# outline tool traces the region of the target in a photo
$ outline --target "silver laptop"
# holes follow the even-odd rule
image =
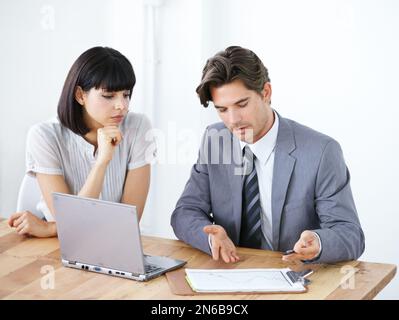
[[[57,223],[56,222],[63,266],[142,281],[148,280],[161,275],[166,272],[182,266],[187,262],[166,257],[144,255],[143,252],[136,207],[129,205],[81,197],[60,193],[52,193]]]

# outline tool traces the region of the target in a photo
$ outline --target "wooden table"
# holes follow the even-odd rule
[[[372,299],[386,286],[396,273],[396,265],[355,261],[330,265],[320,266],[318,270],[309,277],[312,282],[307,293],[299,294],[291,294],[205,295],[185,296],[175,295],[171,292],[166,277],[162,276],[147,282],[140,282],[63,267],[60,261],[59,243],[57,238],[40,239],[18,236],[3,219],[0,223],[0,299],[227,299],[360,299]],[[281,260],[281,253],[261,250],[238,248],[241,261],[233,266],[214,261],[207,255],[185,244],[180,241],[143,236],[144,251],[149,254],[168,256],[188,261],[186,267],[195,268],[219,268],[223,267],[246,268],[260,267],[265,268],[278,268],[290,266]],[[48,279],[50,270],[54,270],[54,289]],[[351,277],[347,270],[357,270]]]

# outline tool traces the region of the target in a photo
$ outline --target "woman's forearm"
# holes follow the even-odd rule
[[[91,198],[99,198],[103,185],[105,175],[108,164],[109,163],[96,163],[91,170],[88,176],[84,185],[78,194],[79,196]]]

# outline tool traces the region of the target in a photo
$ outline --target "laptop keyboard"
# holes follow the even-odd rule
[[[164,269],[156,265],[150,264],[145,264],[145,273],[152,273],[162,269]]]
[[[148,255],[144,255],[144,261],[145,273],[151,273],[155,272],[159,270],[162,270],[163,268],[157,265],[153,264],[150,263],[146,261],[146,258],[151,257]]]

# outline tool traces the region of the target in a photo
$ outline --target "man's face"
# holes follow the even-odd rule
[[[227,128],[242,141],[249,143],[254,143],[265,135],[271,127],[274,121],[273,111],[270,107],[271,91],[271,87],[270,83],[266,83],[261,94],[257,93],[256,91],[247,89],[241,80],[236,80],[232,82],[218,87],[211,87],[210,91],[214,105],[217,110],[219,116]]]

